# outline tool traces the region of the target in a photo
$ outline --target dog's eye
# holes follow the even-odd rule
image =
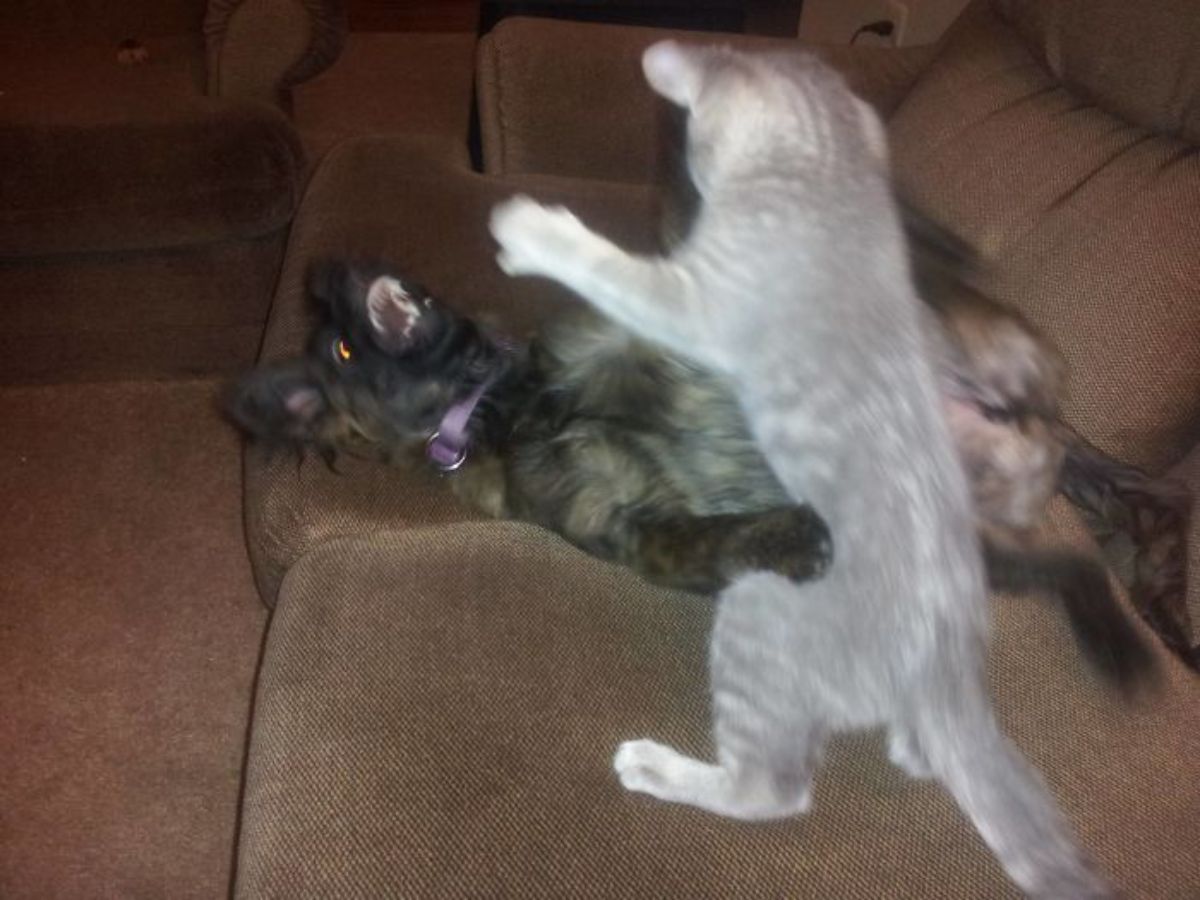
[[[352,350],[347,342],[342,338],[335,338],[331,348],[333,357],[335,362],[342,364],[349,362],[353,356]]]

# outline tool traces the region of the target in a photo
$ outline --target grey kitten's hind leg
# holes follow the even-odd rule
[[[891,762],[911,777],[918,779],[928,779],[934,777],[933,769],[921,748],[915,733],[907,726],[893,725],[888,734],[888,757]]]
[[[624,787],[629,790],[647,793],[661,800],[694,806],[719,815],[746,820],[763,820],[787,817],[808,811],[811,801],[811,773],[778,773],[756,763],[742,763],[729,759],[720,765],[710,764],[688,757],[665,745],[644,739],[624,742],[618,749],[613,764]]]
[[[809,808],[812,779],[829,729],[818,697],[805,695],[808,673],[804,671],[811,638],[828,644],[828,635],[818,620],[810,630],[806,610],[797,614],[796,605],[818,607],[817,598],[806,604],[805,587],[811,592],[823,582],[796,584],[774,573],[756,571],[742,576],[722,592],[710,644],[710,674],[713,709],[713,736],[719,764],[706,764],[650,740],[623,743],[613,762],[624,786],[672,802],[688,804],[721,815],[746,820],[774,819],[802,813]]]

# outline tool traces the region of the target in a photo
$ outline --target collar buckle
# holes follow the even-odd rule
[[[457,471],[465,462],[467,458],[467,450],[465,446],[456,446],[449,441],[444,439],[440,431],[435,431],[426,442],[426,456],[442,474],[447,474]]]

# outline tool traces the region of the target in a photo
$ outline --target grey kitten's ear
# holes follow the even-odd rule
[[[695,57],[695,53],[674,40],[663,40],[652,45],[643,52],[642,67],[648,83],[659,95],[680,106],[690,108],[700,93],[701,73]]]
[[[382,347],[393,350],[402,347],[410,341],[423,313],[423,307],[418,297],[411,293],[400,280],[390,276],[379,276],[367,288],[366,303],[367,314],[375,337]]]

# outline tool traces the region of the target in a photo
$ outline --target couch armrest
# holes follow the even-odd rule
[[[168,105],[148,105],[132,112],[125,106],[85,125],[32,120],[0,123],[0,260],[68,253],[108,253],[173,247],[258,237],[288,225],[301,195],[303,156],[295,130],[282,112],[255,102],[229,102],[198,96],[181,96]]]
[[[654,138],[661,106],[644,82],[640,65],[641,52],[648,44],[667,36],[695,42],[719,41],[748,49],[795,50],[805,45],[794,39],[663,31],[658,29],[587,24],[541,19],[508,18],[480,41],[477,64],[477,89],[485,171],[496,174],[535,173],[637,183],[654,181],[658,149]],[[877,48],[813,47],[846,75],[852,87],[886,116],[897,106],[928,61],[937,53],[935,46],[898,50]]]
[[[208,91],[209,95],[272,103],[287,111],[291,108],[290,88],[320,73],[336,60],[342,49],[347,31],[346,15],[340,0],[210,0],[204,24],[208,66]]]

